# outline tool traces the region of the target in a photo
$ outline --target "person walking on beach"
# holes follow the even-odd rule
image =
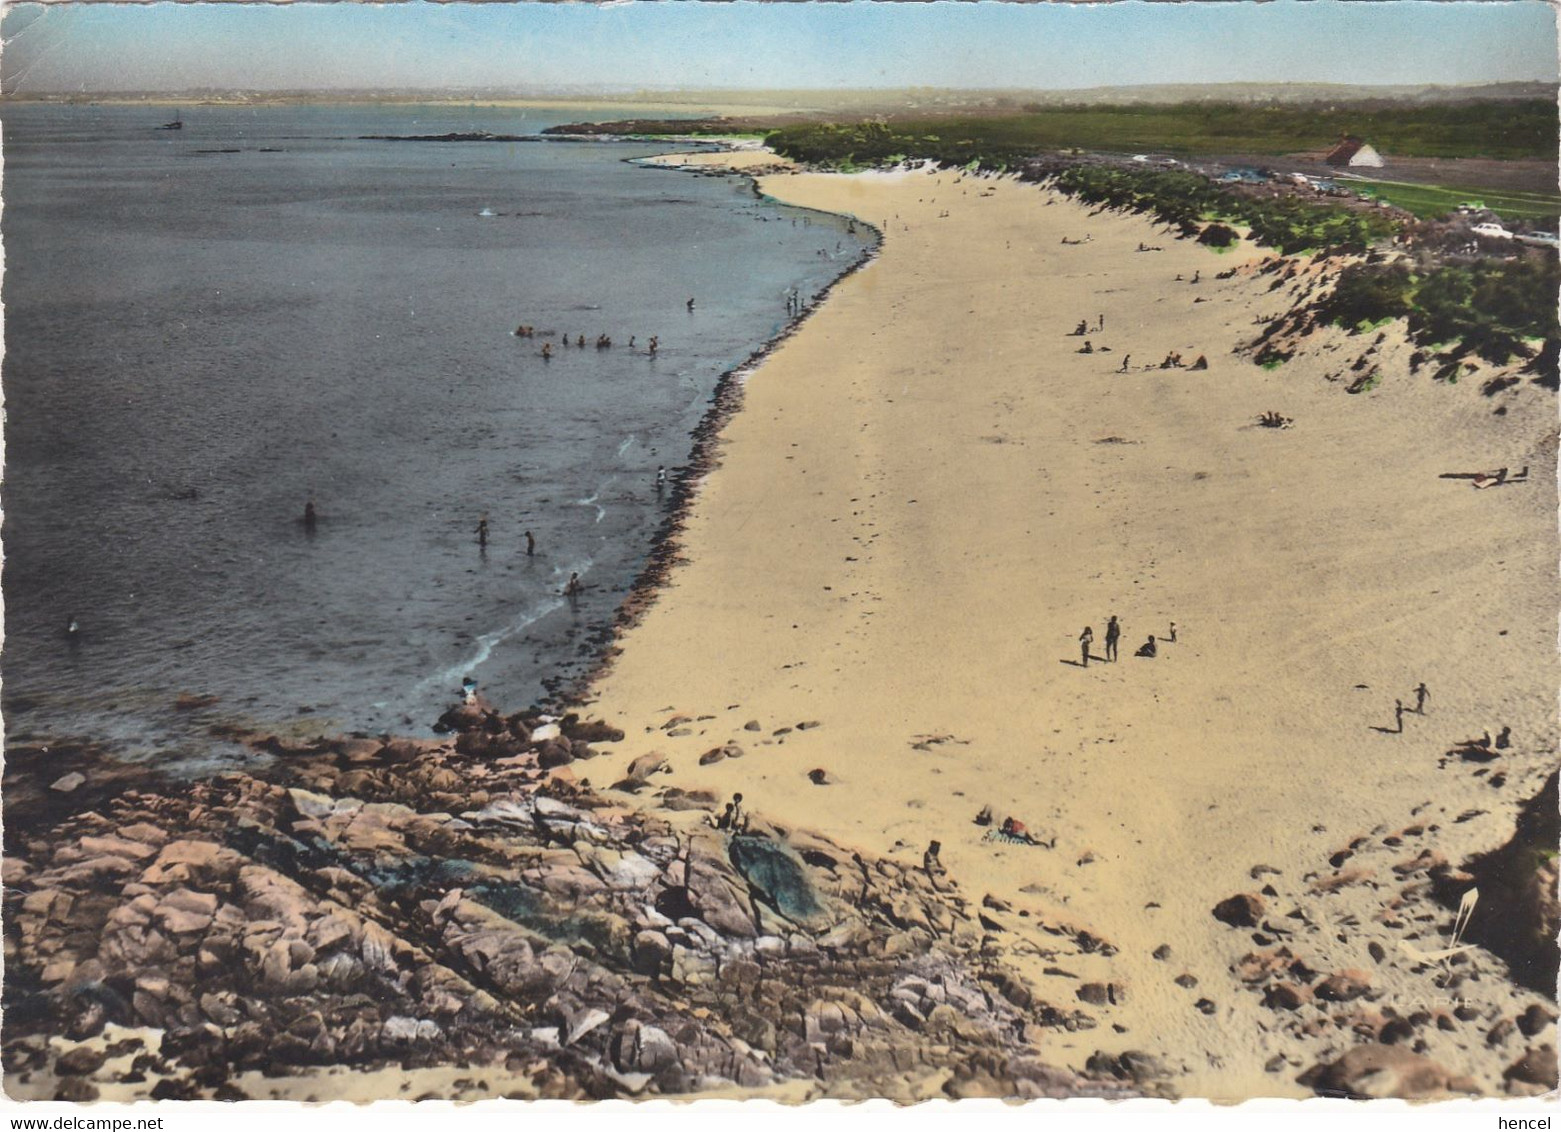
[[[686,307],[688,313],[693,313],[695,306],[695,299],[691,297],[687,300]]]
[[[572,600],[578,597],[583,588],[579,578],[578,572],[572,572],[568,582],[564,589],[564,595]]]
[[[1121,633],[1119,621],[1113,614],[1108,620],[1104,637],[1106,660],[1113,663],[1117,660],[1118,644]]]
[[[478,537],[479,545],[482,549],[486,547],[488,539],[488,521],[485,514],[480,518],[475,531]]]
[[[667,480],[667,475],[664,466],[658,466],[655,479],[655,485],[658,495],[662,493],[665,487]]]
[[[535,548],[535,539],[531,531],[528,530],[524,532],[526,544],[526,555],[530,557],[534,556]]]
[[[1098,314],[1097,328],[1097,332],[1103,332],[1104,328],[1104,313]]]
[[[1420,715],[1424,715],[1424,706],[1429,696],[1428,689],[1423,681],[1413,690],[1416,697],[1415,713]]]
[[[303,517],[303,523],[306,530],[311,532],[315,529],[317,522],[317,515],[314,502],[310,500],[306,502]]]
[[[1405,709],[1402,700],[1395,699],[1395,733],[1403,733],[1403,717]]]
[[[1125,354],[1118,372],[1126,373],[1128,370],[1131,354]]]
[[[1093,640],[1093,634],[1092,627],[1086,626],[1080,636],[1079,641],[1081,649],[1081,667],[1087,667],[1090,659],[1090,650]]]

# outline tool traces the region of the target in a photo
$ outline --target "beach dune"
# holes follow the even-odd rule
[[[1143,217],[1098,213],[1035,185],[944,171],[765,176],[762,190],[790,203],[854,216],[885,232],[879,259],[847,279],[751,377],[679,540],[680,562],[594,689],[594,712],[628,732],[612,759],[665,751],[675,785],[741,792],[764,817],[917,862],[931,839],[962,886],[1012,911],[995,940],[1046,1001],[1075,1009],[1085,982],[1112,987],[1093,1028],[1049,1034],[1044,1055],[1080,1068],[1095,1051],[1147,1050],[1167,1059],[1184,1096],[1301,1095],[1270,1012],[1230,974],[1253,940],[1210,914],[1220,900],[1273,883],[1275,917],[1343,845],[1421,820],[1440,824],[1436,850],[1451,859],[1500,843],[1555,748],[1553,400],[1535,387],[1519,391],[1499,418],[1478,391],[1408,376],[1401,339],[1381,345],[1382,385],[1358,397],[1330,379],[1372,340],[1333,334],[1315,353],[1269,371],[1232,352],[1291,300],[1251,267],[1270,253],[1245,245],[1225,255],[1172,237]],[[1440,763],[1450,745],[1495,723],[1516,736],[1503,789]],[[1391,924],[1369,923],[1326,957],[1410,993],[1421,975],[1367,958],[1367,935],[1393,946]],[[1529,463],[1539,471],[1525,484],[1478,492],[1442,472]],[[994,843],[974,821],[982,809],[1021,821],[1049,848]],[[1109,615],[1123,624],[1119,662],[1080,664],[1079,633],[1090,625],[1099,659]],[[1432,698],[1395,733],[1394,705],[1423,680]],[[1082,950],[1043,926],[1085,928],[1110,946]],[[744,756],[700,766],[701,754],[731,742]],[[1156,368],[1172,350],[1207,370]],[[1283,431],[1255,425],[1271,409],[1296,422]],[[1153,660],[1133,655],[1151,634],[1160,640]]]

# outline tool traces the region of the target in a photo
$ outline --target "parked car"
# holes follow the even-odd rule
[[[1561,236],[1552,233],[1537,231],[1532,231],[1516,236],[1517,240],[1521,243],[1532,246],[1548,247],[1554,249],[1561,249]]]
[[[1514,234],[1503,226],[1496,223],[1486,222],[1473,225],[1471,230],[1475,235],[1487,238],[1506,239],[1514,239]]]

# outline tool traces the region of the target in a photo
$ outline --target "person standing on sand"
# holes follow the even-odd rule
[[[1125,354],[1118,372],[1126,373],[1128,370],[1131,354]]]
[[[655,485],[658,495],[662,493],[665,487],[667,480],[667,474],[664,466],[658,466],[655,479]]]
[[[1119,622],[1117,616],[1113,615],[1108,619],[1104,638],[1106,659],[1109,662],[1115,662],[1118,658],[1118,643],[1121,633]]]
[[[1093,634],[1092,627],[1086,626],[1080,636],[1079,641],[1081,648],[1081,666],[1087,667],[1090,659],[1090,650],[1093,640]]]
[[[1420,715],[1424,715],[1424,706],[1429,696],[1428,690],[1424,682],[1421,682],[1414,690],[1416,697],[1415,713]]]
[[[531,531],[527,530],[524,534],[526,545],[526,555],[530,557],[534,556],[535,546],[535,539]]]
[[[1403,733],[1403,717],[1405,709],[1402,700],[1395,699],[1395,727],[1396,733]]]
[[[649,341],[648,350],[651,355],[656,355],[659,341],[658,336],[652,336]]]

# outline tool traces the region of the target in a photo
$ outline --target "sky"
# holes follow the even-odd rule
[[[704,3],[693,0],[602,4],[237,4],[8,4],[1,25],[0,92],[226,89],[273,90],[428,87],[770,89],[924,87],[1057,89],[1187,82],[1316,82],[1444,85],[1558,78],[1555,14],[1542,0],[1455,2],[1329,0],[1217,3],[1008,4],[1004,3]]]

